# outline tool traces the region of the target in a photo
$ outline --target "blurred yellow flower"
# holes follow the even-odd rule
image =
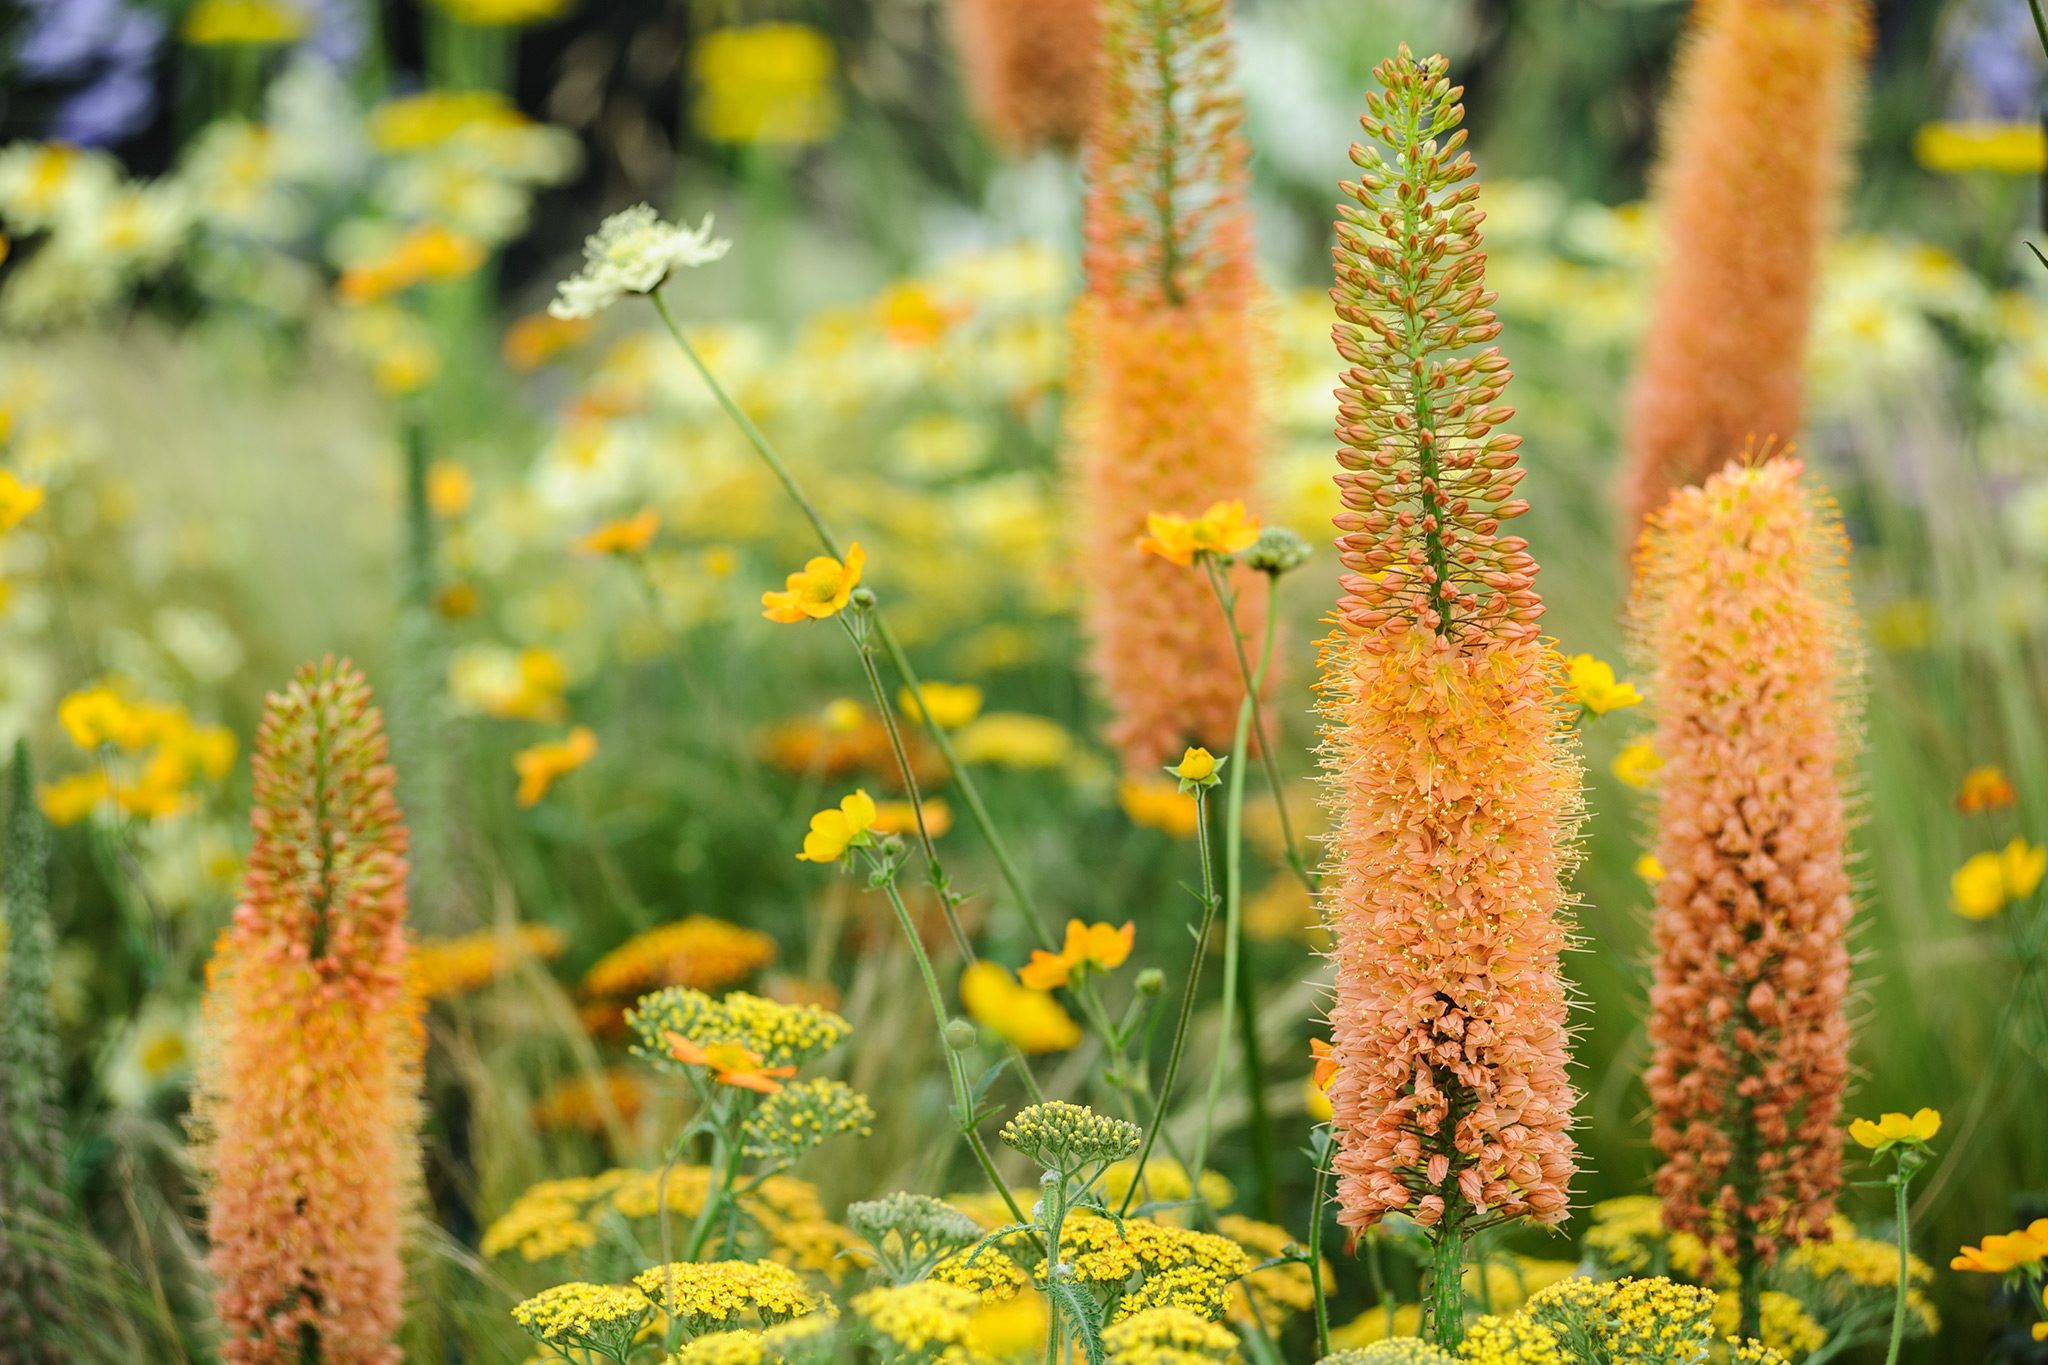
[[[786,623],[829,618],[844,609],[860,580],[866,554],[856,541],[851,546],[844,562],[827,556],[813,557],[800,572],[787,575],[784,591],[767,591],[762,595],[763,614],[768,620]]]
[[[564,951],[567,942],[560,931],[548,925],[520,924],[489,928],[460,936],[423,938],[414,944],[407,961],[408,974],[416,998],[428,1001],[456,997],[480,989],[529,961],[554,959]]]
[[[1068,1013],[1050,994],[1021,985],[1000,965],[983,959],[967,967],[960,981],[960,1000],[968,1015],[1024,1052],[1033,1055],[1070,1049],[1079,1043],[1083,1032]]]
[[[504,27],[528,25],[559,17],[571,8],[573,0],[429,0],[433,7],[464,23],[480,27]]]
[[[374,147],[386,153],[406,153],[428,149],[473,128],[512,128],[529,122],[502,94],[481,90],[433,90],[385,101],[372,110],[368,126]]]
[[[872,828],[878,833],[909,836],[917,830],[917,822],[910,802],[901,800],[877,802],[875,819]],[[950,806],[942,798],[933,798],[922,803],[922,812],[926,830],[934,839],[943,835],[953,826]]]
[[[1940,1129],[1942,1120],[1938,1111],[1930,1108],[1921,1108],[1911,1115],[1895,1112],[1882,1114],[1878,1120],[1856,1119],[1849,1126],[1849,1136],[1862,1147],[1875,1151],[1902,1145],[1924,1146],[1934,1138]]]
[[[2017,791],[2002,769],[1994,765],[1983,765],[1971,769],[1960,783],[1956,797],[1956,808],[1963,813],[1974,813],[2011,806],[2017,801]]]
[[[1667,875],[1666,870],[1659,859],[1653,853],[1645,852],[1638,857],[1633,865],[1633,869],[1637,875],[1645,881],[1654,884],[1660,882]]]
[[[1644,788],[1650,786],[1665,763],[1649,740],[1635,740],[1624,746],[1613,760],[1611,770],[1616,777],[1631,787]]]
[[[1199,807],[1194,797],[1181,791],[1178,783],[1168,778],[1145,776],[1120,779],[1117,790],[1119,804],[1134,823],[1183,839],[1193,837],[1196,831]]]
[[[523,316],[507,327],[502,346],[502,355],[508,367],[520,373],[529,373],[539,369],[563,351],[585,339],[593,329],[595,323],[585,318],[556,318],[544,311]]]
[[[452,460],[437,460],[428,469],[427,484],[427,502],[434,515],[443,519],[451,519],[462,516],[473,504],[475,493],[475,479],[466,467]]]
[[[180,32],[186,42],[199,46],[256,45],[278,46],[295,42],[306,34],[308,27],[307,16],[295,6],[267,0],[201,0],[186,13]]]
[[[1250,547],[1258,538],[1262,526],[1258,519],[1249,515],[1242,500],[1213,502],[1199,517],[1189,518],[1155,512],[1147,516],[1147,533],[1137,542],[1139,550],[1157,555],[1183,568],[1191,565],[1196,554],[1232,555]]]
[[[593,731],[587,726],[577,725],[563,740],[540,743],[521,750],[514,756],[514,765],[519,781],[516,797],[517,804],[524,809],[535,806],[543,799],[555,781],[589,762],[598,751],[598,741]]]
[[[457,653],[450,665],[450,691],[462,704],[495,718],[552,722],[560,720],[567,710],[562,696],[567,686],[567,670],[558,653],[538,645],[515,653],[498,646],[473,646]]]
[[[873,843],[868,833],[875,828],[878,814],[875,804],[863,788],[842,799],[837,808],[820,811],[812,817],[801,851],[795,856],[800,860],[816,862],[833,862],[841,858],[849,847],[865,847]]]
[[[111,794],[105,774],[96,769],[67,776],[41,785],[38,792],[39,805],[52,824],[60,827],[72,825],[86,818]]]
[[[1127,920],[1120,928],[1101,922],[1089,924],[1075,917],[1067,922],[1063,946],[1058,954],[1034,949],[1029,962],[1017,973],[1023,985],[1034,990],[1047,990],[1066,985],[1076,974],[1091,970],[1113,970],[1127,961],[1134,943],[1135,923]]]
[[[1611,665],[1588,654],[1577,654],[1568,659],[1568,690],[1573,700],[1588,712],[1598,715],[1640,704],[1642,698],[1634,686],[1626,681],[1618,681]]]
[[[1981,920],[1995,916],[2013,902],[2032,895],[2048,872],[2048,850],[2015,836],[2002,850],[1981,852],[1970,857],[1951,877],[1951,902],[1954,912],[1968,919]]]
[[[474,585],[466,582],[452,582],[437,590],[435,598],[435,608],[440,615],[449,620],[461,620],[475,616],[482,607],[481,595]]]
[[[12,470],[0,469],[0,532],[10,531],[41,506],[45,500],[45,491],[41,486],[24,482]]]
[[[836,63],[830,40],[818,30],[802,24],[774,22],[715,29],[698,42],[692,54],[692,68],[697,84],[693,115],[699,131],[710,141],[724,143],[801,145],[822,142],[836,132],[840,117],[839,99],[832,83]]]
[[[2048,138],[2038,120],[2005,122],[1985,121],[1938,121],[1921,125],[1914,138],[1914,157],[1924,169],[1939,174],[1978,172],[2015,176],[2034,176],[2048,168]]]
[[[919,694],[906,687],[899,689],[897,703],[900,711],[914,722],[924,723],[928,713],[931,723],[945,729],[956,729],[972,721],[980,712],[983,702],[983,691],[975,685],[927,681],[921,684],[922,706]]]
[[[1045,717],[1015,712],[993,712],[980,717],[961,729],[954,740],[955,752],[963,762],[979,762],[1019,768],[1052,768],[1064,765],[1074,749],[1072,736],[1056,722]]]
[[[630,517],[605,523],[578,540],[576,547],[580,553],[627,555],[643,552],[651,544],[661,525],[661,517],[653,507],[647,507]]]
[[[478,241],[438,224],[429,224],[410,230],[379,255],[352,264],[342,271],[336,286],[337,297],[346,304],[364,304],[382,300],[423,283],[457,279],[474,273],[486,259],[485,249]]]

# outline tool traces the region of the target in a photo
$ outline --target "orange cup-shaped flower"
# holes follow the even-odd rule
[[[255,840],[247,861],[242,899],[209,964],[195,1116],[223,1359],[234,1362],[298,1361],[309,1336],[329,1362],[395,1362],[403,1296],[401,1229],[419,1186],[418,1094],[423,1035],[407,972],[405,830],[396,804],[382,724],[360,672],[333,662],[307,668],[267,702],[253,761]]]
[[[1847,546],[1832,508],[1806,489],[1798,461],[1731,464],[1700,487],[1680,489],[1652,519],[1639,548],[1633,616],[1637,648],[1649,668],[1659,756],[1656,909],[1648,1081],[1666,1227],[1707,1237],[1741,1265],[1751,1266],[1802,1240],[1826,1237],[1840,1179],[1840,1114],[1849,1065],[1847,933],[1854,910],[1845,856],[1849,809],[1843,786],[1856,749],[1857,655],[1843,572]]]

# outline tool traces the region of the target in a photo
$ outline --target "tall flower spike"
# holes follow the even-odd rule
[[[1360,1230],[1397,1211],[1430,1228],[1439,1250],[1432,1300],[1440,1343],[1455,1341],[1459,1306],[1455,1260],[1471,1227],[1509,1217],[1562,1220],[1574,1167],[1561,916],[1582,784],[1556,652],[1537,635],[1536,566],[1521,539],[1501,533],[1500,522],[1519,514],[1517,438],[1500,431],[1508,363],[1488,342],[1499,332],[1485,287],[1474,169],[1462,146],[1460,95],[1441,56],[1420,60],[1406,48],[1377,68],[1354,164],[1337,227],[1334,341],[1347,365],[1338,392],[1341,600],[1321,658],[1326,800],[1332,812],[1324,909],[1335,936],[1336,996],[1332,1012],[1339,1221]]]
[[[1151,512],[1190,513],[1255,492],[1258,440],[1252,259],[1242,104],[1234,86],[1224,0],[1105,0],[1103,89],[1087,155],[1086,295],[1076,311],[1074,393],[1091,663],[1114,713],[1108,734],[1130,770],[1146,770],[1177,754],[1188,740],[1225,748],[1243,692],[1235,657],[1203,570],[1176,567],[1135,548]],[[1238,622],[1250,640],[1261,627],[1256,595],[1246,591]]]
[[[297,1361],[310,1340],[329,1362],[395,1362],[402,1301],[401,1224],[418,1189],[418,1085],[424,1033],[406,982],[406,844],[380,715],[358,670],[331,661],[304,668],[283,692],[269,696],[253,762],[255,835],[240,902],[209,966],[195,1123],[208,1190],[208,1228],[224,1359],[235,1362]]]
[[[1867,39],[1867,0],[1701,0],[1681,49],[1663,126],[1664,150],[1655,185],[1666,237],[1661,274],[1628,403],[1626,455],[1618,490],[1630,539],[1673,487],[1701,483],[1750,439],[1795,441],[1801,425],[1803,360],[1822,245],[1837,210]]]
[[[1842,780],[1852,757],[1860,671],[1844,577],[1846,544],[1833,508],[1802,488],[1800,463],[1780,457],[1758,464],[1731,464],[1701,487],[1680,489],[1652,519],[1639,549],[1632,623],[1651,678],[1662,768],[1656,855],[1667,873],[1656,887],[1656,962],[1649,1024],[1654,1053],[1648,1074],[1666,1225],[1715,1240],[1746,1272],[1798,1241],[1826,1236],[1839,1176],[1838,1117],[1847,1076],[1849,1033],[1843,1014],[1850,969],[1845,937],[1854,909],[1844,859],[1848,815]]]
[[[12,766],[4,852],[4,970],[0,970],[0,1361],[34,1365],[71,1359],[70,1349],[57,1341],[69,1306],[67,1261],[44,1250],[68,1221],[68,1202],[63,1192],[62,1115],[59,1097],[58,1054],[50,1000],[52,938],[47,905],[48,830],[37,807],[26,746],[17,743]]]
[[[953,27],[971,107],[991,136],[1009,152],[1022,155],[1043,148],[1072,149],[1086,133],[1095,103],[1101,47],[1099,0],[953,0]]]

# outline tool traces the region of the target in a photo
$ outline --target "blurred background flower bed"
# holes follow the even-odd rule
[[[1103,324],[1089,313],[1088,139],[1103,48],[1094,0],[847,0],[430,0],[29,0],[0,29],[0,543],[0,740],[24,742],[49,835],[47,1115],[17,1102],[0,1153],[44,1142],[57,1202],[33,1254],[62,1266],[0,1359],[211,1359],[223,1353],[200,1148],[209,960],[235,931],[267,799],[250,766],[265,702],[306,659],[352,658],[382,704],[409,842],[403,992],[418,1028],[419,1165],[395,1347],[414,1360],[526,1360],[558,1320],[702,1324],[664,1263],[716,1220],[767,1337],[808,1319],[762,1305],[836,1296],[878,1359],[927,1359],[911,1318],[969,1359],[1046,1360],[1047,1283],[1009,1228],[970,1264],[960,1250],[1014,1221],[943,1119],[955,1055],[1028,1055],[1045,1092],[1112,1112],[1161,1078],[1209,853],[1205,778],[1136,759],[1092,649],[1100,583],[1138,572],[1089,543],[1081,471]],[[1242,291],[1250,509],[1311,547],[1272,584],[1278,640],[1243,792],[1236,1000],[1218,995],[1215,940],[1158,1152],[1118,1151],[1088,1177],[1114,1207],[1139,1183],[1177,1263],[1235,1265],[1181,1335],[1103,1337],[1114,1359],[1318,1359],[1314,1299],[1326,1294],[1333,1350],[1421,1332],[1426,1230],[1397,1214],[1348,1247],[1316,1201],[1330,1101],[1311,1074],[1332,998],[1331,930],[1304,883],[1332,823],[1317,781],[1316,658],[1336,580],[1330,224],[1374,66],[1402,44],[1451,59],[1484,183],[1485,280],[1516,366],[1525,538],[1545,566],[1543,631],[1568,658],[1587,804],[1566,952],[1579,1169],[1564,1223],[1482,1230],[1462,1280],[1473,1313],[1507,1314],[1556,1280],[1655,1275],[1726,1289],[1728,1267],[1659,1216],[1646,1088],[1656,880],[1652,665],[1626,637],[1634,525],[1617,500],[1632,377],[1653,337],[1675,201],[1653,196],[1662,103],[1693,6],[1676,0],[1239,0],[1229,11],[1256,263]],[[1866,693],[1852,766],[1849,1116],[1938,1108],[1945,1120],[1913,1185],[1910,1360],[2035,1360],[2048,1232],[1988,1281],[1958,1249],[2048,1215],[2048,1026],[2040,843],[2048,833],[2048,266],[2038,259],[2044,62],[2025,0],[1876,4],[1802,343],[1803,420],[1779,432],[1840,508]],[[1897,1270],[1891,1206],[1853,1143],[1832,1234],[1774,1270],[1760,1335],[1789,1359],[1883,1359]],[[704,233],[659,297],[671,314],[548,306],[600,217],[640,201]],[[811,1046],[719,1053],[657,1024],[751,1001],[835,1023]],[[818,540],[724,396],[759,428],[850,551],[800,585]],[[1077,1204],[1066,1232],[1149,1285],[1146,1239]],[[868,592],[924,687],[849,662]],[[1028,1211],[1041,1160],[1023,1138],[992,1158]],[[1027,1096],[1019,1062],[988,1085],[991,1135]],[[920,969],[933,962],[956,1020],[935,1031]],[[735,1187],[713,1159],[728,1138],[760,1177]],[[1013,894],[1020,878],[1046,923],[1087,933],[1042,940]],[[861,1202],[906,1189],[953,1202],[877,1212]],[[1146,1027],[1095,1019],[1091,977]],[[770,1098],[712,1134],[751,1076]],[[385,1344],[333,1338],[329,1359],[377,1359]],[[1205,585],[1194,635],[1228,639]],[[1727,218],[1790,212],[1767,199],[1719,206]]]

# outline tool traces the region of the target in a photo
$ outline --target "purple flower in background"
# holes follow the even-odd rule
[[[32,80],[80,85],[60,101],[47,134],[52,138],[84,145],[103,145],[120,140],[144,126],[156,94],[151,67],[165,27],[154,13],[129,7],[121,0],[26,0],[30,16],[27,33],[16,53],[21,72]]]
[[[2039,114],[2045,59],[2026,0],[1979,0],[1954,7],[1942,44],[1953,78],[1948,110],[1953,117],[2000,121],[2027,121]]]

